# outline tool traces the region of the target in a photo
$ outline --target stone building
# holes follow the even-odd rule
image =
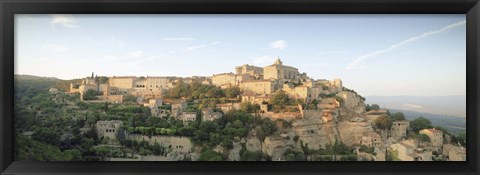
[[[237,75],[248,74],[254,77],[260,78],[258,77],[261,75],[263,75],[263,68],[254,66],[253,65],[243,64],[245,65],[235,67],[235,71]]]
[[[184,125],[188,125],[191,122],[196,120],[196,113],[194,112],[183,112],[181,116],[180,114],[180,120],[182,120]]]
[[[226,113],[231,110],[239,110],[241,107],[240,103],[227,103],[225,104],[218,104],[217,103],[216,108],[220,109],[223,113]]]
[[[151,99],[147,102],[149,103],[145,103],[144,106],[150,108],[151,115],[154,116],[161,116],[162,112],[162,109],[161,111],[160,106],[162,106],[162,100],[158,98],[156,99]]]
[[[93,90],[96,92],[103,92],[107,91],[108,87],[108,84],[101,84],[95,81],[95,78],[92,78],[88,77],[90,78],[85,78],[80,84],[76,83],[70,83],[70,88],[69,93],[80,93],[80,100],[84,101],[83,100],[84,98],[84,94],[89,90]]]
[[[410,122],[406,120],[402,120],[404,121],[395,121],[392,123],[391,132],[391,137],[397,138],[402,138],[406,136],[410,126]]]
[[[310,88],[305,85],[294,86],[292,83],[285,83],[287,84],[283,84],[283,89],[290,99],[300,99],[306,101],[310,101],[310,100],[312,96],[310,90],[312,88]]]
[[[110,87],[114,87],[124,91],[130,91],[134,86],[134,82],[139,79],[139,78],[132,76],[114,76],[109,78],[109,83]],[[137,83],[136,86],[140,86],[140,83]],[[144,84],[141,84],[141,86],[145,86],[145,82]],[[144,82],[142,79],[140,82]],[[136,87],[139,88],[141,87]]]
[[[432,146],[433,146],[438,150],[442,148],[444,140],[443,137],[443,132],[434,128],[430,129],[424,129],[419,131],[420,134],[424,134],[428,136],[430,138],[430,142]]]
[[[451,161],[466,161],[466,149],[463,147],[450,144],[447,144],[443,145],[443,155],[448,156],[448,160]]]
[[[390,145],[390,149],[397,154],[397,157],[403,161],[432,161],[432,152],[422,148],[417,148],[417,143],[413,140],[404,140],[402,142]]]
[[[272,94],[274,91],[275,84],[274,81],[268,80],[250,80],[246,81],[242,81],[240,84],[240,89],[245,92],[252,92],[256,94]]]
[[[300,74],[298,71],[298,69],[290,66],[283,65],[283,63],[278,57],[274,63],[273,65],[267,66],[263,68],[264,79],[272,79],[276,80],[281,84],[282,84],[286,81],[291,82],[295,82],[299,80],[300,78]]]
[[[218,112],[214,112],[210,109],[206,110],[203,110],[202,113],[202,121],[212,121],[216,119],[218,119],[222,117],[222,113]]]
[[[116,134],[118,130],[123,124],[123,122],[119,120],[113,120],[109,121],[97,121],[96,126],[96,127],[98,138],[105,138],[116,139]]]
[[[382,140],[380,135],[374,132],[371,132],[365,136],[362,137],[361,144],[366,146],[373,147],[377,147],[377,148],[382,146],[383,144]]]
[[[252,92],[246,92],[241,95],[241,99],[242,103],[246,103],[246,102],[254,104],[262,105],[264,103],[269,101],[270,95],[264,94],[256,94]]]
[[[139,96],[143,96],[154,97],[161,96],[162,91],[171,88],[175,85],[172,84],[179,78],[173,77],[148,77],[122,76],[114,76],[109,78],[109,84],[111,88],[116,88],[120,91],[122,91],[132,95]]]
[[[220,74],[216,74],[212,76],[212,84],[216,86],[223,87],[228,87],[238,85],[238,84],[240,81],[241,80],[237,79],[238,76],[232,73],[224,73]]]
[[[239,82],[245,81],[252,80],[255,78],[249,74],[239,74],[241,75],[230,73],[223,73],[221,74],[216,74],[212,76],[212,84],[219,87],[224,88],[226,88],[239,85],[241,83]]]
[[[171,114],[172,112],[173,117],[177,117],[181,114],[187,109],[187,103],[186,101],[180,100],[181,101],[172,102],[171,105],[171,111],[172,109]]]
[[[177,78],[173,77],[151,77],[147,76],[146,81],[146,93],[144,94],[147,94],[155,96],[161,96],[162,91],[173,87],[173,81]]]

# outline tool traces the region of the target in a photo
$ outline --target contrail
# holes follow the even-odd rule
[[[384,49],[378,50],[372,52],[358,57],[347,65],[346,69],[352,69],[360,62],[370,57],[371,57],[388,52],[389,52],[401,46],[425,37],[443,32],[456,27],[466,24],[466,20],[463,20],[449,25],[438,30],[437,30],[426,32],[417,36],[412,37],[395,44],[394,44],[389,47]]]

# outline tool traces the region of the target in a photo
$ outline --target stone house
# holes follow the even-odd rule
[[[259,95],[252,92],[246,92],[241,95],[241,97],[242,103],[249,102],[249,103],[262,105],[264,103],[269,101],[270,95],[265,94],[261,94]]]
[[[183,101],[172,102],[171,105],[171,112],[173,116],[173,117],[177,117],[184,112],[187,108],[187,102],[182,100]]]
[[[424,134],[428,136],[430,139],[430,144],[436,148],[436,150],[440,150],[442,148],[444,141],[443,136],[443,132],[434,128],[430,129],[424,129],[419,131],[420,134]]]
[[[447,144],[443,145],[443,155],[448,156],[448,160],[451,161],[466,161],[466,149],[463,147],[450,144]]]
[[[223,113],[226,113],[231,110],[237,110],[241,109],[241,107],[240,103],[227,103],[225,104],[217,104],[216,107],[220,109]]]
[[[184,125],[188,125],[191,122],[196,120],[196,113],[194,112],[183,112],[181,116],[180,114],[180,120],[182,120]]]
[[[116,134],[118,130],[123,124],[123,122],[119,120],[113,120],[109,121],[97,121],[96,126],[96,127],[98,138],[105,138],[116,139]]]
[[[362,137],[361,144],[370,147],[381,147],[383,144],[381,136],[379,134],[372,132],[371,132],[367,135]]]
[[[395,121],[392,123],[391,132],[391,137],[397,138],[402,138],[406,136],[410,126],[410,122],[406,120],[402,120],[404,121]]]
[[[202,113],[202,121],[212,121],[216,119],[218,119],[222,117],[222,113],[218,112],[214,112],[210,109],[206,110],[203,110]]]
[[[397,153],[398,158],[402,160],[403,161],[432,161],[432,152],[425,149],[419,148],[417,148],[417,143],[413,140],[404,140],[402,142],[390,145],[390,149],[395,152]]]

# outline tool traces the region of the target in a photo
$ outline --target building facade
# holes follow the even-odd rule
[[[430,138],[430,142],[437,150],[442,148],[444,141],[443,136],[443,132],[434,128],[430,129],[426,129],[420,130],[419,134],[424,134],[428,136]]]
[[[119,120],[112,120],[110,121],[97,121],[96,126],[96,127],[98,138],[105,138],[116,139],[116,135],[118,131],[118,130],[123,124],[123,122]]]

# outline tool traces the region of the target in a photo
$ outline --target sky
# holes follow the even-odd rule
[[[278,56],[285,65],[293,66],[315,79],[342,79],[344,86],[354,90],[364,96],[380,95],[385,96],[433,96],[466,95],[466,18],[464,14],[420,15],[261,15],[91,15],[84,14],[66,15],[39,15],[23,14],[15,16],[15,73],[68,79],[88,77],[93,72],[100,76],[209,76],[220,73],[235,72],[235,66],[247,64],[263,67],[272,64]]]

